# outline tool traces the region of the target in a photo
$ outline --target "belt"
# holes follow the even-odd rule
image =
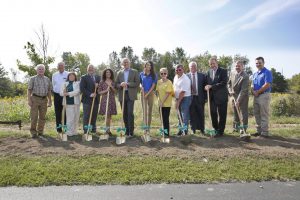
[[[41,96],[34,94],[31,95],[33,96],[44,99],[45,98],[48,96]]]

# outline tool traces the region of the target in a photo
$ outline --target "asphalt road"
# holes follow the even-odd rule
[[[156,200],[160,199],[165,200],[182,200],[186,199],[191,200],[223,200],[227,199],[234,200],[300,200],[300,181],[294,182],[279,182],[274,181],[270,182],[233,183],[215,184],[173,184],[141,185],[126,186],[118,185],[88,186],[58,186],[36,187],[4,187],[0,188],[0,200],[72,200],[99,200],[113,199],[130,200],[134,199],[145,200]]]

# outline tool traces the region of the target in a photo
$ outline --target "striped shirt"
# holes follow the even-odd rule
[[[49,78],[45,76],[40,76],[36,75],[36,76],[31,77],[28,85],[28,89],[33,91],[31,93],[39,96],[47,96],[50,91],[52,90],[52,86]]]

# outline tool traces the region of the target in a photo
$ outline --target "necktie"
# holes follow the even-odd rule
[[[196,86],[195,73],[194,73],[192,77],[192,94],[195,95],[197,94],[196,90]]]

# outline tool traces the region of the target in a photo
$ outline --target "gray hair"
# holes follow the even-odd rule
[[[87,71],[91,66],[94,70],[95,69],[94,65],[90,64],[87,66]]]
[[[189,67],[190,67],[194,64],[196,67],[197,69],[197,63],[194,61],[193,61],[189,63]]]
[[[123,58],[121,61],[122,66],[124,62],[126,59],[130,64],[130,62],[129,58]]]
[[[62,66],[61,65],[65,66],[65,64],[62,60],[62,62],[60,62],[56,65],[58,66]]]
[[[218,61],[216,56],[212,56],[209,60],[209,62],[210,62],[214,61],[218,63]]]
[[[238,60],[234,63],[239,64],[241,64],[243,67],[245,65],[245,61],[241,59]]]
[[[40,69],[38,68],[43,68],[45,71],[45,65],[43,64],[39,64],[36,66],[36,70]]]

